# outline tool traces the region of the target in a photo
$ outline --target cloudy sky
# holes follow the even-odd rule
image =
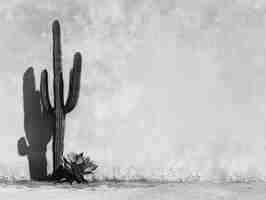
[[[66,151],[85,151],[100,163],[99,177],[137,178],[135,177],[174,179],[200,175],[204,178],[245,177],[266,177],[265,135],[266,105],[266,36],[266,3],[262,0],[101,0],[63,0],[59,1],[45,0],[2,0],[0,4],[0,58],[2,64],[0,70],[0,117],[2,130],[0,142],[0,156],[8,159],[0,160],[0,174],[4,176],[27,176],[27,158],[18,156],[16,144],[18,139],[24,136],[23,94],[22,87],[23,74],[29,67],[33,67],[36,81],[36,90],[39,90],[40,72],[46,67],[50,73],[50,89],[52,89],[51,24],[54,19],[59,19],[62,27],[63,59],[66,92],[68,87],[68,75],[74,52],[81,51],[83,58],[82,85],[79,103],[76,109],[67,116],[66,135],[65,141]]]

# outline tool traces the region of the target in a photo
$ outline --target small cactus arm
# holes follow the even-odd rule
[[[65,115],[73,110],[76,105],[78,101],[80,87],[81,71],[82,58],[79,52],[75,53],[74,57],[73,66],[70,72],[69,81],[70,79],[69,87],[68,96],[65,104],[64,99],[64,90],[63,77],[61,56],[61,52],[60,25],[58,20],[55,20],[52,25],[53,39],[53,77],[54,107],[51,105],[49,96],[48,81],[48,74],[46,69],[42,71],[41,76],[41,83],[40,87],[41,97],[41,101],[44,109],[49,113],[53,115],[55,120],[53,136],[53,173],[62,163],[62,159],[64,148],[64,142],[65,120]]]

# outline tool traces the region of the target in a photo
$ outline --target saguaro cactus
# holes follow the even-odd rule
[[[58,20],[55,20],[52,25],[53,39],[53,79],[54,107],[50,104],[48,85],[48,74],[46,69],[42,71],[41,76],[41,86],[40,84],[41,101],[44,109],[46,109],[50,114],[54,116],[54,121],[53,144],[53,173],[62,163],[62,159],[64,148],[64,140],[65,122],[65,118],[66,114],[72,111],[76,105],[78,100],[80,87],[81,69],[81,61],[82,63],[81,55],[78,51],[74,56],[73,67],[70,72],[69,81],[70,79],[68,95],[66,102],[64,102],[64,92],[63,77],[61,55],[61,44],[60,25]]]

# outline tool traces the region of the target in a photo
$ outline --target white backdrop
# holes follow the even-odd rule
[[[77,108],[67,116],[65,146],[65,151],[86,151],[100,166],[96,175],[100,178],[134,179],[139,178],[170,180],[186,179],[199,176],[203,179],[250,178],[266,178],[265,126],[266,120],[266,16],[265,12],[266,4],[263,0],[175,0],[63,0],[59,1],[45,0],[2,0],[0,4],[0,58],[1,62],[0,75],[0,176],[21,178],[29,176],[27,158],[18,155],[17,144],[18,139],[25,136],[23,106],[23,74],[31,65],[34,69],[37,90],[39,89],[40,73],[43,68],[48,68],[50,77],[50,90],[52,86],[51,21],[56,18],[61,21],[63,36],[63,60],[66,92],[68,87],[68,75],[74,53],[77,49],[83,53],[83,64],[81,93]],[[51,171],[51,144],[48,144],[48,170]]]

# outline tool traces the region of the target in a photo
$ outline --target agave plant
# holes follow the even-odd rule
[[[75,153],[71,152],[62,158],[62,165],[60,165],[58,169],[54,172],[53,177],[53,179],[59,182],[70,182],[71,184],[75,181],[79,183],[85,183],[89,182],[83,177],[88,174],[93,174],[97,167],[99,167],[89,158],[90,157],[83,154],[85,153]]]

